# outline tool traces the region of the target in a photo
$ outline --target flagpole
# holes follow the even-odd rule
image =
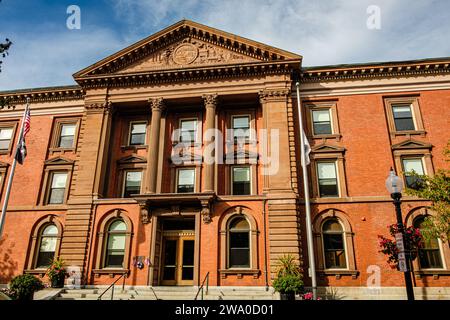
[[[313,238],[311,217],[310,202],[309,192],[308,175],[305,153],[305,142],[304,140],[306,137],[303,130],[303,124],[301,108],[300,93],[299,89],[300,85],[298,81],[296,84],[297,101],[299,124],[301,151],[301,164],[303,172],[304,199],[305,203],[306,215],[306,221],[307,243],[308,247],[309,267],[309,276],[311,277],[312,285],[313,296],[314,300],[317,299],[317,286],[316,275],[315,262],[314,251]]]
[[[2,209],[0,220],[0,239],[2,238],[4,223],[6,216],[6,212],[10,195],[13,179],[17,162],[16,155],[18,148],[21,143],[23,135],[25,118],[27,110],[28,110],[29,106],[30,98],[27,97],[25,110],[22,119],[19,138],[17,146],[15,149],[13,162],[11,167],[11,171],[9,177]]]

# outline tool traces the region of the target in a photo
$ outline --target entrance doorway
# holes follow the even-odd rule
[[[163,230],[162,263],[162,270],[161,285],[179,285],[192,286],[194,278],[194,263],[195,241],[194,221],[187,221],[167,220],[163,222]]]

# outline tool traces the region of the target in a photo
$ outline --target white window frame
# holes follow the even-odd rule
[[[311,119],[311,124],[312,128],[311,128],[313,136],[331,135],[335,134],[335,131],[333,123],[333,116],[332,111],[330,107],[324,107],[320,108],[315,108],[311,109],[310,115]],[[322,110],[327,110],[329,115],[331,129],[331,133],[329,134],[319,134],[315,133],[314,126],[314,112],[319,111],[324,111]]]
[[[226,233],[227,237],[226,259],[226,268],[229,270],[247,270],[247,269],[251,270],[253,268],[252,253],[253,255],[252,248],[252,228],[250,222],[246,216],[245,215],[242,217],[236,216],[231,218],[227,223]],[[241,218],[245,219],[248,225],[249,229],[248,228],[249,244],[249,267],[230,267],[230,227],[232,221],[239,218]]]
[[[395,104],[397,103],[392,103],[391,106],[391,110],[393,119],[393,123],[394,127],[397,132],[410,131],[416,131],[418,130],[418,126],[415,113],[414,107],[412,103],[401,103]],[[403,106],[408,106],[410,109],[413,121],[414,126],[414,130],[403,130],[401,131],[397,130],[397,128],[395,122],[395,118],[394,107],[405,107]]]
[[[128,134],[127,145],[130,146],[143,146],[141,145],[133,145],[131,144],[132,130],[133,124],[145,124],[146,129],[145,130],[145,135],[144,144],[142,145],[147,145],[148,121],[142,120],[143,121],[135,120],[134,120],[129,122]]]
[[[244,113],[242,114],[235,114],[231,115],[231,141],[235,142],[234,127],[234,119],[237,118],[241,118],[246,117],[248,118],[249,126],[249,136],[245,139],[245,143],[246,142],[254,140],[254,130],[252,124],[252,115],[249,113]]]
[[[196,193],[197,191],[196,185],[197,183],[197,176],[196,171],[197,171],[195,167],[181,167],[176,169],[176,173],[175,188],[174,193],[177,193],[178,195],[179,178],[179,174],[180,170],[192,170],[194,173],[194,180],[193,184],[194,188],[193,193]],[[189,194],[188,192],[187,194]]]
[[[253,195],[253,185],[252,166],[250,165],[232,165],[231,168],[231,175],[230,173],[231,178],[230,180],[231,184],[230,188],[232,197],[233,196],[246,196]],[[234,168],[248,168],[249,172],[250,186],[250,194],[248,195],[234,195],[233,189],[234,181]]]
[[[339,169],[337,164],[337,160],[331,160],[321,159],[316,161],[316,163],[315,167],[317,180],[316,183],[317,189],[318,195],[317,193],[318,198],[326,199],[331,198],[340,198],[341,196],[340,184],[339,180]],[[325,197],[320,195],[320,185],[319,181],[320,179],[319,172],[318,168],[320,163],[333,163],[335,168],[336,178],[336,183],[338,194],[335,196],[325,196]]]
[[[125,169],[124,171],[123,169],[122,187],[121,198],[125,198],[126,184],[127,173],[130,172],[141,172],[141,177],[140,188],[139,192],[142,193],[142,191],[143,183],[142,185],[143,179],[143,170],[137,169]]]
[[[178,143],[186,143],[186,144],[190,143],[194,144],[199,142],[200,141],[201,141],[199,134],[200,130],[199,129],[199,121],[197,117],[189,117],[187,118],[181,118],[179,119],[178,128],[178,138],[177,136]],[[195,121],[196,123],[196,125],[194,137],[194,141],[186,142],[188,141],[181,141],[182,133],[182,122],[185,121]]]

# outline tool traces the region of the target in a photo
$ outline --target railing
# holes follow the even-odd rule
[[[197,300],[198,296],[200,293],[201,291],[201,300],[205,299],[204,298],[204,287],[206,282],[206,294],[208,293],[209,283],[209,273],[208,271],[200,287],[199,288],[195,297],[194,300]]]
[[[128,272],[124,272],[121,276],[114,281],[107,289],[103,291],[97,299],[100,300],[101,300],[102,296],[110,289],[112,288],[111,295],[111,300],[113,300],[114,296],[114,289],[115,285],[119,280],[123,278],[122,289],[123,292],[125,285],[126,274],[127,276]]]

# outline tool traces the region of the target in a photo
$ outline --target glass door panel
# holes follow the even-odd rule
[[[176,266],[177,258],[177,246],[178,240],[176,239],[165,239],[164,244],[164,257],[163,264],[164,262],[163,275],[163,281],[176,281],[176,274],[177,264]]]

